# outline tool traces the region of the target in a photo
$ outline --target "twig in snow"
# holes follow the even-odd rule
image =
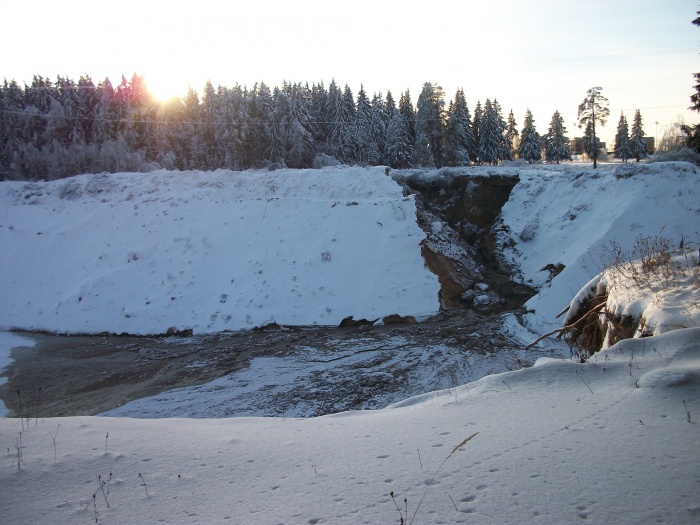
[[[448,496],[452,502],[454,506],[456,511],[460,511],[459,510],[456,505],[456,504],[450,494],[448,494]]]
[[[60,426],[60,422],[58,425],[55,433],[51,435],[51,433],[46,426],[45,422],[44,425],[46,430],[49,434],[52,439],[54,447],[54,462],[56,463],[57,460],[56,439]]]
[[[587,382],[583,379],[582,375],[580,375],[578,374],[578,370],[576,370],[577,375],[578,375],[583,382],[587,387],[591,393],[591,394],[595,394],[594,393]]]
[[[22,406],[21,393],[19,389],[17,389],[16,392],[18,396],[19,400],[19,412],[22,428],[23,431],[24,429],[24,424]]]
[[[686,411],[687,417],[687,422],[691,423],[691,415],[689,411],[685,400],[682,401],[682,402]]]
[[[143,476],[140,472],[138,475],[142,480],[145,488],[146,494],[148,497],[148,494],[147,485]]]
[[[412,524],[423,501],[429,489],[432,485],[435,479],[442,468],[449,458],[459,449],[467,443],[477,435],[478,435],[478,432],[466,438],[459,444],[453,448],[449,455],[443,461],[438,468],[428,484],[413,514],[409,525],[413,525]]]

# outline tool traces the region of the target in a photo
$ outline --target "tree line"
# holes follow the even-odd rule
[[[561,114],[555,110],[546,134],[539,135],[529,108],[519,133],[512,110],[506,119],[497,100],[478,101],[471,114],[463,90],[459,89],[447,105],[442,87],[432,83],[425,83],[414,107],[409,90],[402,92],[397,102],[390,91],[384,96],[378,92],[370,98],[362,86],[355,97],[348,86],[290,83],[272,88],[261,82],[248,89],[237,84],[232,88],[206,84],[201,96],[190,87],[186,95],[161,104],[148,92],[143,77],[135,74],[114,87],[108,78],[96,85],[88,75],[76,81],[61,77],[54,81],[35,75],[31,84],[20,87],[16,81],[4,81],[0,94],[0,179],[17,180],[55,179],[81,173],[137,171],[160,169],[196,170],[266,168],[307,168],[338,164],[385,165],[395,168],[459,166],[498,163],[519,158],[529,162],[558,162],[571,159],[570,143]],[[596,160],[595,117],[588,119],[583,138],[587,153]],[[620,147],[621,155],[627,155],[628,148]]]

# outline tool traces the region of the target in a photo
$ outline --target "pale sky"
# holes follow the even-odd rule
[[[601,86],[612,111],[601,138],[611,143],[622,110],[631,122],[635,109],[641,109],[646,135],[659,135],[680,116],[688,123],[700,123],[700,115],[687,109],[694,85],[692,72],[700,72],[700,28],[691,23],[700,7],[694,0],[434,0],[429,2],[410,0],[202,0],[186,2],[178,0],[123,0],[108,3],[98,0],[0,0],[4,21],[2,35],[4,51],[0,69],[0,76],[29,84],[36,73],[54,80],[59,75],[77,79],[89,74],[96,83],[108,76],[114,85],[135,72],[145,76],[149,89],[161,98],[184,93],[190,85],[200,94],[206,81],[231,87],[237,83],[250,87],[261,80],[274,87],[284,81],[348,85],[356,96],[362,82],[368,94],[391,91],[397,101],[401,92],[409,88],[415,105],[424,81],[443,86],[447,103],[462,86],[472,113],[477,101],[497,98],[506,115],[512,109],[520,129],[527,107],[532,110],[538,132],[545,134],[554,110],[562,112],[570,136],[582,134],[574,126],[578,106],[591,86]]]

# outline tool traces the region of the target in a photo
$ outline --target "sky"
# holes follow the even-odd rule
[[[470,109],[487,98],[497,99],[506,113],[512,109],[520,128],[527,108],[532,110],[538,130],[544,134],[555,109],[562,114],[572,136],[578,106],[591,86],[600,86],[610,102],[611,117],[601,136],[611,141],[622,110],[631,122],[635,109],[641,109],[646,135],[660,135],[681,116],[687,124],[700,122],[700,117],[687,109],[693,89],[693,72],[700,71],[700,29],[692,24],[699,6],[688,0],[594,0],[581,3],[557,0],[435,0],[431,2],[384,0],[356,0],[352,2],[321,0],[262,0],[255,2],[200,0],[195,3],[172,0],[126,0],[111,4],[81,0],[15,2],[0,0],[0,9],[12,23],[3,28],[4,41],[10,43],[0,69],[2,77],[28,83],[36,73],[46,77],[90,75],[96,82],[108,76],[114,83],[135,73],[145,76],[151,92],[162,98],[184,94],[189,86],[200,92],[208,79],[216,86],[241,84],[250,87],[261,80],[274,87],[285,81],[350,85],[355,96],[362,83],[369,94],[391,91],[397,100],[401,92],[410,89],[414,104],[425,81],[443,86],[448,103],[458,88],[464,89]]]

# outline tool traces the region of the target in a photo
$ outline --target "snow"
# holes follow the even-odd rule
[[[696,166],[681,162],[646,164],[602,164],[595,170],[575,164],[553,165],[519,171],[521,180],[512,193],[502,212],[502,222],[499,238],[504,258],[520,272],[520,281],[538,287],[539,291],[525,306],[533,312],[526,319],[529,328],[543,334],[561,325],[557,315],[587,282],[603,270],[603,253],[613,239],[618,241],[623,250],[629,250],[638,235],[649,236],[662,235],[678,244],[683,236],[697,244],[700,240],[700,207],[697,202],[700,191],[700,179]],[[563,263],[566,268],[549,282],[549,272],[543,270],[547,265]]]
[[[218,419],[95,417],[0,419],[0,505],[3,523],[399,523],[402,518],[407,523],[697,523],[700,519],[700,431],[700,328],[691,324],[649,337],[628,339],[594,355],[587,363],[543,357],[535,366],[416,396],[381,409],[311,418],[236,417]],[[365,243],[378,250],[371,237],[391,232],[404,239],[382,238],[403,255],[392,257],[393,274],[404,270],[402,258],[411,258],[422,235],[414,229],[413,205],[375,171],[355,169],[353,176],[366,179],[353,190],[366,192],[363,199],[344,194],[327,180],[346,171],[318,173],[318,214],[311,213],[312,178],[287,184],[267,175],[242,173],[240,211],[222,207],[223,194],[237,192],[230,173],[149,176],[151,193],[131,176],[102,177],[100,197],[114,223],[97,251],[75,239],[101,240],[90,231],[100,215],[91,199],[84,198],[93,176],[29,187],[3,183],[2,241],[24,241],[16,250],[30,265],[32,249],[45,256],[46,266],[12,266],[6,251],[1,258],[3,275],[14,276],[2,285],[2,327],[55,322],[60,330],[73,329],[57,321],[98,329],[104,325],[155,330],[183,314],[166,300],[157,304],[164,311],[156,326],[145,321],[148,309],[131,306],[129,321],[106,314],[89,295],[112,289],[97,285],[111,279],[145,284],[166,268],[154,254],[165,254],[188,271],[177,275],[177,292],[192,302],[193,326],[204,332],[222,326],[204,317],[214,294],[229,293],[197,257],[208,249],[244,263],[246,257],[265,262],[260,252],[245,254],[219,248],[218,238],[195,230],[187,215],[196,212],[221,224],[241,216],[239,227],[254,228],[264,217],[313,228],[314,236],[296,235],[292,239],[308,243],[293,255],[309,254],[309,270],[296,273],[306,286],[315,274],[343,260],[350,250],[331,249],[327,222],[300,221],[293,211],[311,220],[333,217],[333,227],[352,219],[367,237],[352,247],[366,257]],[[601,168],[596,172],[574,165],[518,170],[521,178],[503,212],[501,239],[522,280],[543,287],[530,304],[529,327],[546,328],[585,284],[599,285],[596,252],[612,238],[629,245],[638,232],[697,238],[697,174],[691,165],[675,164]],[[697,279],[681,280],[663,300],[647,302],[641,295],[616,296],[620,310],[648,312],[662,319],[697,299]],[[434,307],[434,281],[409,263],[408,276],[424,283],[404,308],[424,313]],[[263,184],[298,189],[296,209],[265,198]],[[249,381],[263,383],[279,375],[278,362],[251,366]],[[144,244],[136,218],[173,241],[159,246]],[[516,339],[530,334],[512,315],[503,317],[503,331]],[[80,188],[73,210],[56,194],[71,181]],[[161,401],[152,397],[143,408],[156,414],[164,404],[181,402],[175,395]],[[561,261],[567,268],[549,282],[542,267]],[[70,274],[51,259],[57,252],[79,268]],[[128,291],[157,301],[154,289],[127,285]],[[356,302],[351,310],[356,316],[373,315],[367,303]],[[231,402],[215,397],[216,384],[196,402]],[[187,235],[191,246],[175,249],[174,235]],[[259,230],[244,239],[258,248],[264,244]],[[141,281],[128,268],[157,272]],[[342,289],[327,303],[335,313]],[[30,233],[14,239],[8,225]],[[181,219],[174,225],[161,215],[166,211]],[[390,295],[403,282],[375,292]],[[292,359],[285,373],[293,376],[298,370]],[[71,238],[76,254],[60,247]],[[323,250],[331,251],[331,262],[320,261]],[[161,216],[145,217],[149,208],[160,210]],[[312,323],[328,319],[314,310]],[[113,265],[94,261],[99,252]],[[137,202],[143,216],[130,212]],[[62,288],[51,280],[66,277]],[[32,242],[40,231],[45,243]],[[256,320],[274,313],[266,308]],[[51,319],[36,315],[45,308]],[[276,251],[283,237],[273,237]],[[280,318],[291,310],[274,310]],[[196,278],[196,287],[181,283]],[[75,306],[76,293],[85,297]],[[187,268],[190,259],[199,272]]]
[[[0,274],[13,276],[0,282],[0,329],[42,330],[58,332],[155,334],[165,332],[171,327],[202,333],[250,328],[274,322],[292,325],[337,325],[344,317],[375,319],[394,314],[424,317],[438,312],[438,279],[424,265],[419,246],[426,234],[417,226],[414,197],[404,197],[401,188],[379,168],[328,168],[321,170],[283,170],[272,172],[157,172],[146,174],[87,175],[46,183],[3,182],[0,186],[0,244],[13,247],[0,256]]]
[[[3,459],[0,469],[0,505],[3,509],[3,523],[94,523],[97,509],[98,523],[400,523],[390,492],[409,523],[586,523],[698,523],[700,507],[697,413],[700,409],[700,328],[691,328],[643,339],[631,339],[601,353],[587,364],[545,358],[531,368],[487,377],[465,386],[422,395],[377,411],[351,412],[310,419],[284,418],[176,419],[142,420],[124,418],[80,417],[24,421],[24,431],[18,419],[0,419]],[[16,448],[21,431],[22,461],[18,470]],[[454,447],[473,434],[473,438],[450,456]],[[107,482],[103,495],[98,478]]]

